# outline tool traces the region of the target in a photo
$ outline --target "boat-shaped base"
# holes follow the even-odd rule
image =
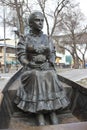
[[[74,130],[72,129],[79,130],[87,130],[87,122],[83,122],[86,121],[87,121],[87,89],[74,82],[69,80],[70,79],[65,79],[65,78],[58,75],[58,77],[63,85],[65,89],[67,95],[70,100],[70,106],[64,110],[60,111],[57,115],[59,123],[58,125],[52,125],[50,124],[50,120],[47,114],[46,117],[46,126],[38,126],[37,121],[35,115],[31,115],[28,113],[26,113],[18,109],[14,102],[15,95],[20,83],[20,76],[22,72],[22,70],[20,70],[9,80],[4,89],[0,95],[0,129],[15,129],[22,130],[20,129],[27,130],[47,130],[51,129],[54,130]]]

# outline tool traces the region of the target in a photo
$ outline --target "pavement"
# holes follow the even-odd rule
[[[65,69],[67,70],[62,69],[62,71],[58,71],[58,74],[73,81],[75,81],[75,82],[85,78],[87,78],[87,69]]]
[[[81,80],[82,79],[87,78],[87,69],[64,69],[56,68],[56,69],[58,73],[58,74],[71,80],[76,82],[77,81]],[[0,91],[2,91],[8,81],[11,77],[13,75],[14,75],[15,72],[11,72],[13,73],[0,73]]]
[[[8,82],[12,75],[14,75],[14,73],[0,73],[0,93],[2,91],[6,84]]]

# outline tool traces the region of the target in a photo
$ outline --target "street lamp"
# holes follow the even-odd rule
[[[6,27],[5,14],[5,6],[3,6],[3,20],[4,32],[4,71],[6,74],[6,66],[7,68],[6,63]]]
[[[17,32],[17,27],[13,27],[14,36],[15,44],[15,50],[16,62],[16,70],[18,70],[17,61],[16,49],[17,41],[16,34],[18,31]]]

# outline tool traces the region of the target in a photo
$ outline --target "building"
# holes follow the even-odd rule
[[[4,39],[0,39],[0,66],[3,70],[6,65],[6,69],[8,70],[12,65],[16,65],[18,63],[16,55],[16,44],[14,40],[8,39],[7,38],[4,42]]]

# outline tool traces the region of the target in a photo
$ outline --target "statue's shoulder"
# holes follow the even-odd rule
[[[26,38],[27,37],[23,34],[20,34],[19,37],[19,42],[24,42]]]
[[[52,37],[47,35],[48,34],[43,34],[43,37],[49,40],[50,42],[52,39]]]
[[[32,38],[32,35],[29,33],[24,36],[25,38],[26,41],[28,38],[28,40]]]
[[[43,37],[48,39],[48,36],[46,34],[42,34]]]
[[[42,34],[42,39],[43,41],[48,43],[49,38],[48,38],[47,34]]]
[[[22,43],[26,41],[26,39],[29,39],[30,38],[30,34],[23,35],[25,34],[20,34],[19,38],[19,42],[23,42]]]

